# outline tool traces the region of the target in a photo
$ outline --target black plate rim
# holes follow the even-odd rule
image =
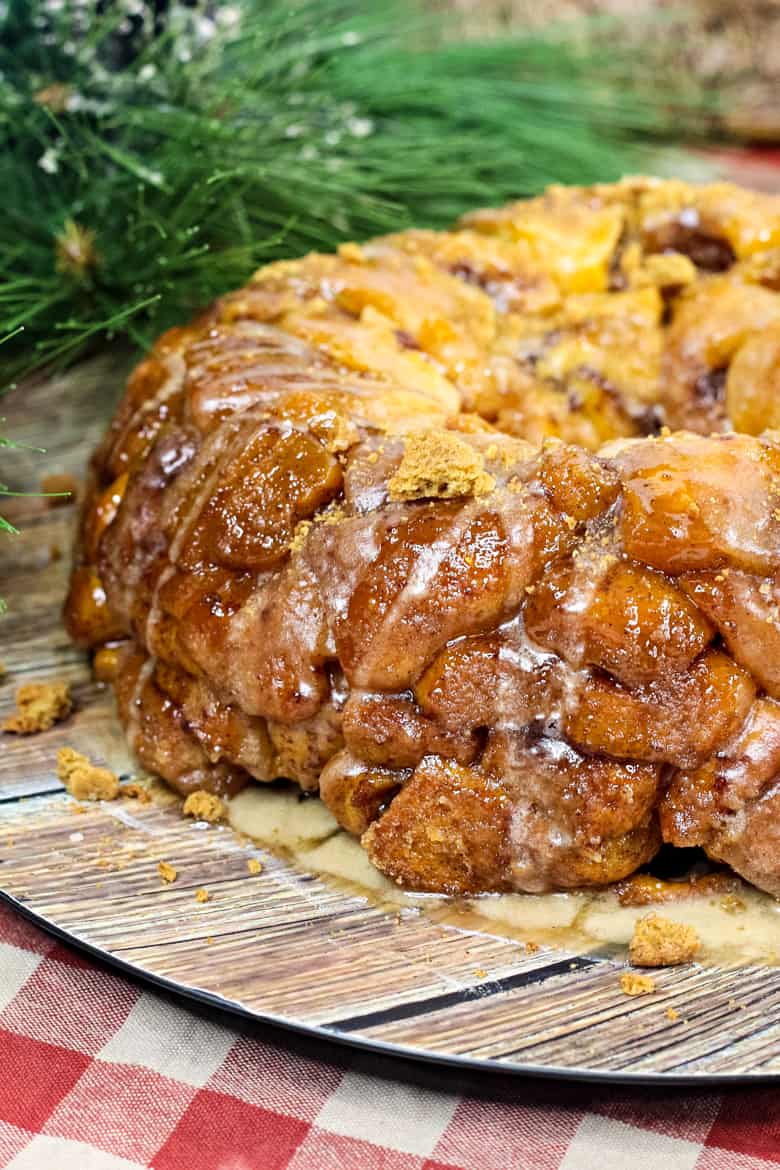
[[[362,1036],[321,1025],[309,1024],[269,1012],[252,1011],[238,1001],[226,999],[210,991],[167,978],[100,948],[38,913],[0,887],[0,900],[44,932],[137,981],[182,998],[255,1024],[269,1025],[276,1029],[366,1053],[428,1065],[441,1066],[469,1073],[488,1073],[513,1077],[585,1083],[603,1083],[615,1085],[690,1086],[701,1088],[732,1085],[756,1085],[780,1082],[780,1071],[725,1073],[636,1072],[526,1063],[448,1054]]]

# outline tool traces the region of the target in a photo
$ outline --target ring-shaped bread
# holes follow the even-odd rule
[[[466,216],[452,232],[413,231],[269,266],[188,326],[165,334],[135,371],[94,463],[65,617],[73,638],[97,649],[97,667],[112,676],[128,737],[140,760],[179,790],[231,794],[250,781],[289,777],[321,797],[381,870],[406,887],[452,893],[555,890],[613,882],[650,860],[662,842],[701,846],[761,887],[780,895],[780,449],[771,429],[780,425],[780,199],[733,188],[639,179],[593,188],[553,188],[540,198]]]

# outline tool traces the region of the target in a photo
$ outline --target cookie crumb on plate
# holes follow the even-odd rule
[[[691,961],[701,949],[701,942],[696,932],[691,926],[665,918],[654,912],[641,918],[636,922],[629,946],[630,959],[634,965],[643,967],[670,966],[681,964]]]
[[[146,804],[152,802],[152,796],[149,790],[145,785],[134,782],[129,782],[122,786],[120,791],[122,796],[138,800],[139,803]]]
[[[95,765],[84,755],[69,747],[63,747],[57,753],[57,774],[71,796],[80,801],[114,800],[119,792],[119,782],[117,776],[109,769]]]
[[[20,686],[16,693],[16,712],[6,718],[2,725],[2,731],[18,734],[32,734],[50,729],[54,724],[66,718],[72,707],[68,683],[61,681],[52,682],[32,682]]]
[[[227,812],[226,806],[222,800],[215,795],[204,790],[196,790],[188,795],[183,806],[183,813],[188,816],[211,823],[216,823],[225,819]]]
[[[621,989],[625,995],[633,997],[653,993],[656,989],[655,981],[651,976],[629,971],[624,971],[620,976],[620,985]]]
[[[165,861],[160,861],[157,867],[157,871],[165,883],[172,883],[178,878],[178,872],[175,867]]]

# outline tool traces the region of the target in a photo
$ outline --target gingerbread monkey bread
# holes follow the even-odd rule
[[[780,895],[780,431],[780,259],[780,199],[728,186],[634,179],[607,186],[550,189],[540,198],[466,215],[451,232],[409,231],[267,267],[190,324],[164,334],[134,373],[93,463],[66,612],[69,631],[112,677],[120,713],[139,760],[183,794],[199,789],[229,796],[248,783],[285,777],[315,791],[383,873],[408,888],[449,893],[560,890],[613,883],[649,861],[662,843],[699,846],[769,892]]]

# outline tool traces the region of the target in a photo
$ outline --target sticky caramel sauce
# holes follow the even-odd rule
[[[725,890],[701,891],[679,900],[637,905],[622,905],[617,888],[536,895],[524,894],[489,894],[463,900],[404,891],[373,867],[357,839],[342,831],[326,807],[316,798],[303,798],[293,786],[252,785],[229,801],[230,826],[297,866],[368,900],[389,912],[425,913],[438,922],[456,928],[487,933],[529,944],[609,957],[625,951],[636,920],[652,910],[695,928],[702,942],[701,962],[723,965],[780,963],[780,902],[734,877]]]

